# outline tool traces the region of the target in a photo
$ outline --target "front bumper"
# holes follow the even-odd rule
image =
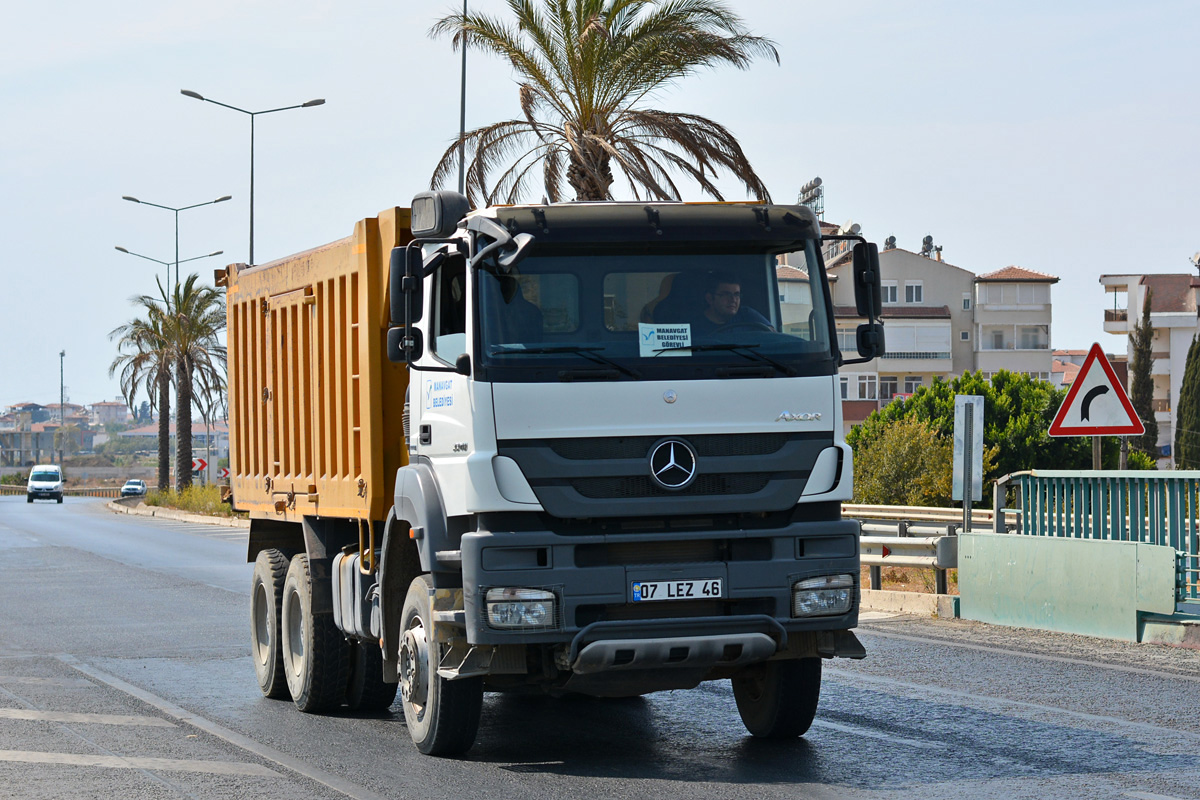
[[[848,630],[858,624],[859,527],[856,521],[797,522],[768,530],[716,530],[631,534],[563,535],[548,531],[467,533],[461,539],[465,620],[468,641],[473,644],[568,643],[572,662],[594,644],[604,643],[600,650],[616,651],[623,640],[640,644],[635,650],[649,652],[663,649],[651,644],[683,636],[694,638],[701,652],[707,646],[702,639],[741,643],[748,658],[761,661],[763,637],[769,637],[778,651],[787,648],[789,633]],[[553,629],[496,630],[488,625],[485,598],[488,588],[521,587],[553,591],[558,600]],[[854,600],[847,614],[793,619],[791,612],[792,585],[799,580],[829,574],[850,574],[855,577]],[[717,600],[634,601],[632,585],[644,581],[702,581],[721,579],[724,595]]]

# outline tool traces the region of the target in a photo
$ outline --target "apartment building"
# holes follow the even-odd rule
[[[1051,304],[1051,286],[1059,281],[1057,277],[1016,266],[1009,266],[974,278],[975,298],[974,320],[976,344],[974,369],[983,371],[985,378],[1002,369],[1047,381],[1051,380],[1053,355],[1050,346]]]
[[[1141,321],[1147,294],[1150,298],[1150,321],[1154,329],[1152,348],[1153,407],[1158,428],[1159,468],[1173,468],[1172,450],[1175,428],[1175,412],[1174,399],[1179,396],[1188,350],[1193,339],[1200,331],[1197,294],[1200,290],[1200,278],[1190,274],[1155,274],[1101,275],[1099,280],[1106,292],[1113,294],[1113,307],[1104,311],[1104,331],[1123,337],[1130,363],[1133,359],[1128,336]]]
[[[841,379],[843,416],[847,430],[897,397],[906,397],[938,378],[949,379],[968,371],[981,370],[987,375],[1005,369],[1049,380],[1051,373],[1050,329],[1051,319],[1050,288],[1059,278],[1014,266],[980,275],[942,260],[940,250],[929,246],[920,253],[896,247],[893,239],[880,254],[886,353],[869,363],[845,366]],[[855,330],[865,320],[857,315],[854,303],[851,258],[844,242],[830,242],[824,255],[830,276],[839,344],[844,352],[855,352]]]

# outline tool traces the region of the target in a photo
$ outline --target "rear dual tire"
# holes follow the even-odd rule
[[[289,565],[288,558],[279,549],[269,548],[260,551],[256,559],[252,582],[251,617],[251,649],[257,680],[264,696],[273,699],[288,699],[290,696],[284,670],[281,642],[281,610],[284,585]]]
[[[283,670],[289,692],[296,706],[303,712],[320,712],[338,708],[345,699],[350,665],[350,647],[343,634],[335,625],[332,613],[314,614],[312,572],[307,554],[298,554],[291,559],[283,586],[280,621]]]

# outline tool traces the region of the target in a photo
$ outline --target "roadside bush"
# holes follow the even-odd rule
[[[0,485],[17,485],[22,486],[26,485],[28,478],[28,473],[11,473],[0,476]]]
[[[216,516],[237,517],[245,515],[234,511],[227,503],[221,503],[220,487],[214,484],[204,486],[196,485],[185,488],[183,492],[150,490],[144,498],[145,505],[173,508],[192,513]]]

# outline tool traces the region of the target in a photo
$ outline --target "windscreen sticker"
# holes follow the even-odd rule
[[[691,345],[691,331],[690,324],[657,324],[639,323],[639,356],[644,357],[675,356],[685,356],[689,354]]]

